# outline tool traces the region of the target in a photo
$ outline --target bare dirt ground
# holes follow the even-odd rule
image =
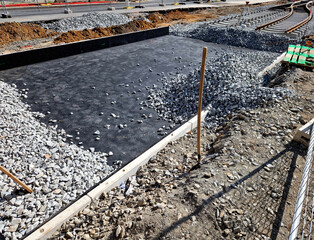
[[[56,44],[73,42],[83,40],[96,38],[137,31],[181,23],[188,23],[200,21],[205,21],[217,18],[221,16],[233,13],[238,13],[243,11],[243,6],[238,6],[236,7],[226,7],[220,8],[189,11],[179,11],[179,10],[160,13],[157,12],[149,14],[145,17],[151,21],[151,23],[139,20],[135,20],[127,24],[105,28],[96,28],[87,30],[87,29],[80,31],[71,31],[62,34],[51,31],[47,31],[38,25],[32,24],[16,23],[16,22],[0,24],[0,54],[4,54],[51,46]],[[271,5],[283,3],[287,1],[280,1],[276,2],[267,3],[251,6],[255,7],[272,4]],[[130,14],[131,18],[138,14]]]
[[[296,91],[297,97],[235,114],[228,118],[226,124],[214,132],[209,129],[202,129],[202,147],[204,163],[201,167],[190,172],[187,171],[197,163],[196,148],[196,132],[191,133],[170,144],[138,171],[135,177],[129,179],[125,187],[121,186],[102,196],[98,202],[85,209],[65,224],[51,239],[288,239],[293,214],[307,149],[302,145],[291,140],[299,127],[314,117],[314,106],[312,98],[314,87],[314,73],[295,69],[281,75],[270,83],[274,86],[287,87]]]
[[[34,39],[45,38],[53,36],[57,34],[56,32],[50,30],[48,31],[44,29],[38,25],[34,24],[25,24],[14,22],[9,22],[1,24],[0,25],[0,42],[1,46],[9,44],[13,42],[24,41]]]

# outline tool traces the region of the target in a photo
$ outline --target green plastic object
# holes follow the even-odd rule
[[[305,61],[305,65],[312,66],[314,67],[314,62]]]
[[[305,64],[306,60],[305,62],[305,59],[299,59],[298,62],[298,64]]]
[[[293,63],[297,63],[297,59],[291,59],[291,61],[289,62]]]

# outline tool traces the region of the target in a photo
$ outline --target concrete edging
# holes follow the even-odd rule
[[[259,77],[261,77],[267,73],[267,71],[269,71],[273,68],[279,63],[283,60],[286,54],[286,52],[283,53],[273,61],[273,63],[265,68],[260,72],[256,75]]]
[[[25,240],[43,240],[48,238],[52,236],[55,231],[65,222],[94,201],[100,197],[102,193],[108,192],[113,188],[117,186],[123,182],[136,173],[139,167],[147,163],[151,157],[158,153],[161,150],[170,142],[175,140],[183,136],[187,133],[193,130],[197,125],[197,115],[174,131],[166,137],[147,150],[124,167],[114,174],[101,184],[90,191],[54,217],[49,221],[37,229],[32,233],[25,238]],[[201,118],[203,122],[208,112],[209,111],[202,111]]]
[[[293,140],[298,142],[308,147],[309,145],[311,130],[311,128],[314,123],[314,118],[307,123],[301,127],[299,128],[294,137]]]

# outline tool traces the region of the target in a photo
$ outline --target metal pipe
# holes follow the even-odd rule
[[[308,239],[311,239],[311,235],[312,231],[313,221],[314,207],[314,191],[313,194],[312,201],[311,214],[310,229],[310,231],[308,235]]]
[[[2,5],[4,14],[8,15],[9,14],[7,10],[6,5],[4,0],[1,0]]]
[[[297,237],[298,230],[300,222],[300,220],[302,212],[302,208],[304,200],[306,189],[308,186],[308,181],[312,164],[313,157],[314,137],[314,125],[313,123],[310,132],[310,141],[309,145],[305,164],[300,187],[296,205],[294,215],[290,232],[289,236],[289,240],[295,240]]]

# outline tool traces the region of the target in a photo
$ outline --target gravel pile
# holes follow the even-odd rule
[[[97,183],[111,172],[113,168],[106,165],[108,153],[93,153],[82,149],[75,145],[71,145],[65,142],[66,133],[62,130],[56,130],[56,127],[49,127],[39,121],[43,115],[39,113],[29,112],[29,106],[20,101],[20,97],[25,97],[27,93],[27,89],[22,93],[18,93],[14,85],[10,86],[0,80],[0,165],[6,168],[35,191],[31,194],[22,192],[20,187],[15,184],[8,176],[0,173],[0,233],[3,233],[6,239],[20,239],[27,232],[41,223],[51,215],[83,193],[89,188]]]
[[[258,50],[266,51],[279,52],[286,51],[287,46],[285,44],[278,46],[276,46],[270,43],[279,42],[290,40],[287,36],[258,32],[254,30],[249,29],[245,29],[241,27],[224,28],[211,26],[207,23],[195,23],[187,25],[180,24],[174,25],[170,27],[170,33],[177,36],[187,37],[191,38],[198,39],[208,42],[212,42],[220,44],[224,44]]]
[[[214,128],[223,123],[227,115],[239,110],[243,110],[252,109],[265,102],[271,100],[280,100],[285,96],[293,93],[283,88],[270,88],[263,86],[263,78],[257,77],[257,73],[272,62],[276,55],[272,53],[257,52],[253,55],[246,51],[238,51],[231,53],[225,53],[218,60],[207,62],[205,77],[203,103],[203,108],[209,110],[206,123],[207,127]],[[150,89],[150,94],[146,103],[150,107],[154,108],[158,113],[160,117],[167,121],[179,123],[183,120],[187,120],[196,114],[197,110],[200,73],[199,69],[187,75],[178,74],[169,81],[166,76],[162,79],[163,87]]]
[[[42,24],[41,25],[43,28],[53,30],[57,32],[65,32],[73,30],[77,30],[90,29],[97,27],[107,27],[117,25],[125,24],[131,21],[130,20],[127,16],[121,14],[115,13],[103,13],[91,12],[93,13],[88,13],[83,15],[79,17],[74,17],[63,19],[57,21],[52,23]]]

